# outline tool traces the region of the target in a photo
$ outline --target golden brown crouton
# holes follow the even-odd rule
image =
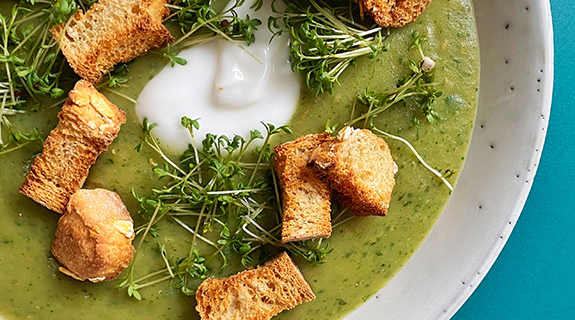
[[[310,287],[303,277],[298,268],[293,262],[286,252],[283,252],[256,269],[249,269],[230,277],[222,279],[210,278],[203,281],[196,291],[197,310],[202,320],[268,320],[283,310],[290,309],[303,302],[314,300],[315,296]]]
[[[282,229],[282,242],[300,241],[315,238],[326,238],[331,235],[330,198],[330,190],[329,183],[316,174],[312,169],[307,167],[311,155],[314,149],[330,138],[328,133],[323,134],[307,135],[275,147],[274,167],[279,179],[282,195],[283,220]]]
[[[431,0],[358,0],[362,12],[365,11],[370,15],[379,26],[386,27],[401,27],[410,22],[415,20],[424,10],[426,6],[430,4]]]
[[[63,53],[74,71],[84,79],[96,84],[101,81],[104,74],[112,70],[115,64],[122,62],[127,62],[146,53],[151,47],[163,47],[174,40],[167,29],[163,26],[162,21],[169,13],[169,9],[165,5],[167,0],[101,0],[95,4],[84,14],[79,10],[62,35],[62,31],[67,24],[62,24],[51,29],[52,35],[58,40]]]
[[[81,189],[70,197],[66,212],[59,220],[52,248],[52,254],[63,266],[60,271],[78,280],[89,280],[93,282],[105,281],[114,279],[129,265],[134,249],[131,243],[134,237],[133,222],[119,195],[111,191],[100,189],[89,190]]]
[[[120,125],[125,123],[125,114],[101,94],[88,82],[80,80],[69,94],[69,98],[58,115],[60,121],[55,129],[51,131],[44,144],[42,155],[36,157],[24,182],[20,188],[20,192],[46,207],[59,213],[63,213],[68,202],[69,197],[82,187],[89,173],[89,169],[101,153],[105,151],[120,130]]]
[[[326,175],[332,186],[338,193],[342,203],[348,207],[357,216],[377,215],[382,216],[386,214],[390,203],[392,190],[395,184],[394,176],[397,169],[387,144],[384,140],[366,129],[354,129],[350,127],[345,127],[339,132],[337,137],[330,143],[326,143],[313,154],[311,159],[313,167]]]

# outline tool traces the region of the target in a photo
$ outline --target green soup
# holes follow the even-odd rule
[[[359,60],[357,67],[346,70],[333,94],[312,98],[307,89],[302,87],[301,101],[291,121],[294,133],[281,139],[290,141],[303,134],[322,132],[327,119],[332,124],[348,121],[355,94],[366,89],[381,91],[393,87],[407,72],[406,63],[409,58],[418,59],[415,50],[408,50],[415,30],[430,40],[424,45],[425,52],[437,62],[435,74],[438,89],[445,93],[435,102],[435,110],[442,118],[433,125],[424,120],[415,107],[399,104],[379,115],[375,123],[380,129],[407,139],[429,164],[441,171],[461,169],[466,155],[475,116],[479,75],[479,49],[471,0],[435,0],[417,20],[398,30],[392,30],[389,39],[390,51],[379,55],[373,60]],[[44,208],[18,193],[18,188],[28,171],[33,157],[41,151],[41,145],[32,145],[0,157],[0,215],[2,222],[0,229],[0,315],[6,319],[197,319],[195,300],[164,283],[141,290],[143,301],[137,301],[115,287],[121,280],[95,284],[77,281],[60,273],[50,250],[59,215]],[[314,265],[296,258],[297,263],[318,298],[281,314],[278,319],[329,319],[340,318],[364,302],[386,284],[408,260],[428,234],[449,198],[449,189],[422,166],[404,143],[388,140],[393,156],[399,168],[388,216],[357,218],[335,228],[328,241],[332,250],[324,264]],[[138,194],[147,194],[156,181],[148,161],[153,155],[148,152],[136,153],[133,148],[142,140],[141,125],[135,114],[134,105],[115,93],[104,90],[105,95],[127,113],[127,120],[118,137],[92,168],[85,188],[103,187],[119,193],[138,224],[138,205],[131,194],[132,186]],[[165,61],[145,56],[132,63],[129,75],[129,87],[121,89],[121,93],[136,99],[146,82],[165,66]],[[22,128],[38,127],[44,138],[57,123],[58,106],[13,118],[16,125]],[[141,272],[156,270],[162,263],[153,249],[140,251],[138,264]],[[214,275],[225,276],[242,270],[237,264],[233,264],[223,272]],[[180,234],[162,235],[164,243],[175,243]],[[3,3],[0,8],[5,13],[11,7]],[[413,124],[414,116],[422,119],[418,125]],[[458,173],[449,179],[454,183]]]

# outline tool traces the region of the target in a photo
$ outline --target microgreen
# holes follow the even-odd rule
[[[6,154],[21,148],[34,141],[42,142],[42,139],[39,134],[37,130],[35,130],[30,133],[23,133],[16,130],[13,126],[9,125],[11,131],[8,136],[8,138],[0,147],[0,155]],[[9,120],[5,119],[3,120],[6,122]]]
[[[33,0],[27,0],[13,6],[9,16],[0,15],[0,154],[4,154],[17,149],[29,142],[40,140],[37,131],[23,133],[12,125],[9,117],[29,112],[40,107],[37,103],[28,102],[25,98],[36,100],[36,96],[43,95],[56,99],[64,95],[64,90],[60,88],[60,78],[65,61],[49,29],[56,25],[67,21],[79,8],[86,5],[84,1],[64,0],[45,1]]]
[[[172,67],[176,66],[174,65],[176,64],[181,65],[183,66],[187,64],[187,62],[186,60],[182,58],[177,56],[177,53],[175,53],[171,52],[171,46],[172,45],[168,44],[166,50],[166,51],[163,55],[163,57],[168,58]]]
[[[417,32],[412,33],[413,42],[410,48],[415,48],[422,57],[418,62],[408,58],[407,65],[410,72],[405,78],[401,80],[395,88],[382,92],[375,92],[367,89],[362,93],[357,96],[358,102],[367,107],[366,111],[362,112],[360,116],[349,121],[345,125],[353,125],[358,122],[364,120],[363,126],[365,127],[369,121],[392,106],[402,102],[411,101],[420,108],[427,121],[432,123],[439,119],[439,115],[433,110],[433,104],[436,98],[440,97],[444,93],[435,88],[434,77],[434,68],[428,69],[423,67],[426,58],[423,52],[422,45],[427,39]]]
[[[452,193],[453,187],[447,179],[454,174],[453,170],[448,169],[445,176],[439,171],[434,168],[425,161],[413,146],[410,142],[403,138],[383,131],[377,128],[371,124],[371,130],[378,135],[387,138],[399,141],[406,145],[410,150],[414,154],[418,160],[427,170],[440,179],[448,188]]]
[[[243,4],[245,0],[237,0],[228,8],[220,12],[217,11],[212,0],[182,0],[166,5],[171,9],[171,13],[167,20],[179,24],[181,35],[164,53],[164,57],[168,58],[172,66],[176,64],[184,65],[186,63],[183,58],[177,57],[177,53],[183,49],[205,43],[217,39],[225,39],[230,41],[244,50],[259,62],[245,47],[235,40],[243,41],[249,46],[255,39],[254,32],[261,23],[259,19],[251,19],[248,14],[244,19],[237,16],[235,9]]]
[[[269,17],[268,26],[276,36],[286,32],[292,36],[290,44],[290,58],[293,71],[304,75],[307,86],[312,90],[313,97],[325,92],[332,93],[334,84],[338,82],[338,78],[348,66],[355,66],[359,57],[373,58],[382,52],[388,51],[389,45],[384,41],[388,35],[389,31],[376,25],[366,26],[355,21],[359,8],[358,6],[351,7],[348,1],[335,1],[334,7],[322,1],[310,0],[303,1],[295,0],[285,0],[286,8],[283,12],[273,9],[280,17]]]
[[[426,42],[426,38],[415,31],[412,35],[413,41],[409,49],[417,49],[421,59],[416,62],[411,59],[407,59],[407,67],[410,73],[393,88],[384,92],[377,93],[366,89],[363,93],[357,95],[356,102],[365,107],[364,110],[359,110],[360,116],[353,118],[357,110],[355,103],[352,107],[352,119],[344,124],[351,126],[363,120],[362,127],[368,128],[381,137],[398,141],[406,145],[424,167],[443,182],[451,192],[454,188],[446,178],[453,176],[454,172],[448,169],[445,176],[439,171],[435,169],[423,159],[412,144],[404,138],[382,131],[375,126],[373,121],[376,116],[393,106],[401,102],[405,102],[411,99],[414,105],[421,109],[422,113],[429,123],[433,123],[439,119],[439,115],[434,111],[433,106],[434,100],[442,95],[442,91],[437,90],[433,81],[433,67],[429,68],[425,68],[425,61],[433,61],[424,55],[422,44]],[[418,127],[419,123],[419,118],[414,118],[413,125]],[[326,125],[326,130],[335,131],[336,128],[329,127],[329,121]]]
[[[21,137],[35,137],[35,132],[22,133],[17,128],[13,128],[8,118],[23,113],[38,109],[41,105],[25,99],[36,100],[38,95],[49,96],[54,99],[62,98],[66,92],[60,87],[60,79],[66,62],[55,39],[48,30],[54,26],[71,22],[71,18],[78,10],[87,11],[97,0],[26,0],[14,6],[9,17],[0,14],[0,155],[19,148],[31,140],[21,141],[11,136],[12,133],[19,133]],[[227,39],[247,51],[244,47],[235,40],[243,41],[248,45],[255,40],[254,32],[261,23],[259,19],[251,19],[248,15],[243,19],[236,14],[235,9],[245,1],[239,0],[223,12],[217,12],[213,0],[180,0],[168,5],[172,13],[167,20],[178,25],[181,32],[174,44],[167,47],[161,55],[167,59],[172,66],[186,64],[186,60],[178,56],[178,52],[188,47],[210,41],[218,38]],[[126,64],[119,64],[113,72],[108,74],[104,82],[99,87],[107,86],[108,91],[119,94],[109,89],[125,86],[128,80],[123,76]]]
[[[331,250],[318,240],[285,244],[281,243],[281,220],[279,190],[272,168],[273,155],[269,141],[274,135],[291,133],[290,127],[262,123],[265,129],[265,134],[253,129],[247,139],[238,135],[231,137],[208,134],[198,147],[195,141],[195,132],[200,126],[199,120],[183,117],[180,124],[189,130],[192,142],[176,161],[169,158],[151,132],[157,126],[144,120],[143,127],[144,139],[135,149],[139,151],[145,147],[152,148],[164,162],[164,165],[156,165],[152,169],[156,176],[165,183],[163,187],[151,190],[150,194],[142,196],[133,193],[140,205],[140,214],[148,222],[135,230],[140,238],[136,253],[142,250],[142,244],[153,242],[144,240],[154,227],[161,230],[161,224],[170,222],[179,226],[189,235],[180,241],[189,244],[188,255],[180,257],[167,256],[168,244],[157,244],[164,267],[153,273],[134,279],[134,271],[138,261],[134,255],[129,273],[119,287],[128,288],[128,295],[135,297],[139,289],[161,282],[167,281],[187,295],[194,293],[193,279],[201,279],[225,269],[229,265],[230,253],[246,268],[265,259],[282,248],[313,263],[322,263]]]

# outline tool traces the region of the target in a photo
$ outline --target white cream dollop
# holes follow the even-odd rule
[[[257,129],[263,132],[262,122],[278,126],[286,124],[290,119],[296,107],[300,92],[300,77],[290,70],[288,36],[277,37],[270,43],[271,34],[266,25],[268,17],[272,14],[271,9],[265,6],[254,12],[249,9],[250,4],[245,4],[236,10],[241,18],[247,14],[262,21],[255,34],[256,41],[245,48],[260,60],[259,62],[235,44],[225,40],[217,40],[182,51],[178,55],[187,61],[186,65],[167,66],[147,84],[137,100],[136,111],[140,121],[146,118],[152,123],[158,124],[153,133],[163,144],[174,151],[183,151],[191,141],[189,133],[180,123],[182,115],[194,119],[199,118],[200,128],[195,134],[196,142],[200,142],[207,132],[231,137],[236,133],[248,139],[250,130]]]

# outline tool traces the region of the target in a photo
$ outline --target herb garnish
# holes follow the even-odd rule
[[[227,268],[230,253],[237,257],[245,268],[271,255],[276,248],[282,248],[313,263],[322,263],[330,250],[320,239],[285,244],[281,243],[281,217],[278,185],[272,169],[272,154],[270,139],[274,135],[291,132],[287,126],[276,127],[270,124],[263,124],[266,130],[265,138],[258,130],[251,131],[248,141],[237,135],[232,138],[207,134],[200,147],[195,142],[195,131],[200,128],[197,120],[183,117],[181,123],[190,133],[193,141],[177,162],[170,159],[161,148],[159,142],[151,133],[155,125],[144,120],[145,139],[136,147],[138,151],[145,147],[152,148],[166,163],[162,166],[154,166],[153,171],[159,178],[166,181],[162,189],[152,189],[151,195],[141,196],[134,194],[141,206],[140,213],[147,222],[135,230],[141,236],[127,276],[119,286],[127,288],[130,296],[140,299],[139,289],[165,281],[169,281],[187,295],[195,294],[189,281],[206,278],[208,270],[218,271]],[[188,233],[189,252],[185,257],[167,257],[167,244],[157,244],[166,267],[137,279],[133,275],[137,262],[137,253],[142,250],[143,243],[153,243],[146,238],[161,233],[161,224],[168,220],[180,226]],[[261,146],[252,146],[261,142]]]
[[[61,52],[56,40],[49,31],[53,26],[70,22],[70,18],[80,9],[86,12],[97,0],[27,0],[13,6],[9,17],[0,14],[0,156],[22,147],[32,141],[41,141],[37,131],[23,132],[13,126],[9,118],[27,112],[37,110],[41,107],[41,103],[32,103],[37,100],[37,95],[48,96],[54,99],[60,99],[65,92],[60,85],[60,79],[66,66],[66,61]],[[245,2],[241,0],[219,14],[214,8],[213,0],[180,0],[168,5],[172,13],[167,20],[178,24],[182,33],[175,43],[160,54],[169,59],[172,65],[186,63],[177,53],[185,48],[207,42],[217,38],[224,38],[245,49],[242,45],[234,40],[245,41],[248,45],[255,40],[254,32],[262,21],[247,16],[243,19],[239,18],[234,10]],[[115,70],[106,76],[106,80],[97,87],[104,87],[113,92],[110,88],[120,87],[126,83],[128,79],[118,76],[123,70]],[[120,69],[126,68],[124,63],[116,67]],[[59,100],[55,105],[62,104]]]
[[[53,1],[27,0],[31,7],[24,2],[14,5],[8,17],[0,14],[0,155],[18,149],[32,141],[41,141],[36,129],[24,134],[14,126],[8,118],[40,108],[40,103],[31,106],[33,101],[28,102],[24,99],[25,95],[35,101],[37,95],[45,95],[55,98],[61,97],[64,93],[59,84],[61,75],[65,62],[56,43],[49,31],[50,28],[65,21],[76,12],[79,4],[84,5],[82,1],[65,0]]]
[[[312,91],[314,97],[323,92],[332,93],[334,83],[338,83],[338,78],[347,67],[356,65],[358,57],[365,56],[370,59],[382,52],[388,51],[389,45],[384,42],[390,31],[375,25],[367,26],[355,21],[359,14],[359,6],[352,6],[350,1],[336,1],[332,7],[325,2],[313,0],[302,1],[296,0],[284,0],[287,6],[283,13],[272,7],[274,12],[281,14],[281,17],[269,17],[268,26],[277,35],[287,32],[293,36],[290,45],[290,58],[293,71],[305,75],[306,84]]]
[[[421,57],[418,63],[408,58],[408,66],[411,73],[406,76],[396,87],[384,92],[378,93],[367,90],[357,96],[358,101],[367,107],[367,111],[362,113],[360,116],[346,123],[346,125],[352,125],[364,119],[364,127],[373,118],[390,107],[401,102],[405,102],[410,99],[421,109],[426,119],[431,123],[440,117],[433,109],[433,103],[437,97],[442,96],[443,92],[436,89],[433,81],[434,61],[425,56],[422,49],[422,45],[427,39],[416,31],[412,34],[413,42],[410,48],[416,48]]]
[[[187,62],[175,54],[172,48],[176,48],[175,52],[178,52],[186,48],[206,43],[215,39],[222,38],[230,41],[241,48],[258,61],[245,47],[234,40],[244,41],[248,46],[255,41],[255,37],[254,32],[261,23],[260,19],[251,19],[248,15],[243,19],[238,16],[235,10],[245,2],[245,0],[238,0],[231,6],[221,12],[217,12],[215,8],[212,0],[182,0],[166,5],[171,9],[171,13],[167,20],[178,24],[182,35],[172,45],[168,47],[164,56],[170,59],[172,66],[176,63],[183,65]]]
[[[366,108],[358,117],[353,118],[356,111],[355,104],[352,109],[352,119],[343,125],[351,126],[363,120],[363,127],[368,128],[378,135],[382,137],[399,141],[406,145],[424,167],[433,174],[442,180],[449,190],[453,192],[453,187],[445,177],[437,170],[428,164],[419,154],[410,142],[403,138],[383,131],[379,129],[375,126],[373,121],[375,117],[389,108],[401,102],[405,103],[411,99],[414,105],[420,108],[428,122],[433,123],[440,118],[433,108],[433,104],[436,98],[442,96],[443,92],[436,89],[434,81],[434,70],[435,62],[430,58],[423,54],[422,44],[428,40],[416,31],[412,34],[413,42],[410,49],[416,48],[421,58],[418,62],[408,59],[408,67],[411,73],[406,76],[396,87],[381,93],[376,93],[367,89],[362,93],[357,95],[357,101]],[[326,131],[335,131],[335,128],[329,127],[329,121],[326,125]],[[448,169],[447,173],[449,176],[453,175],[452,171]],[[419,119],[415,118],[413,123],[418,123]]]

